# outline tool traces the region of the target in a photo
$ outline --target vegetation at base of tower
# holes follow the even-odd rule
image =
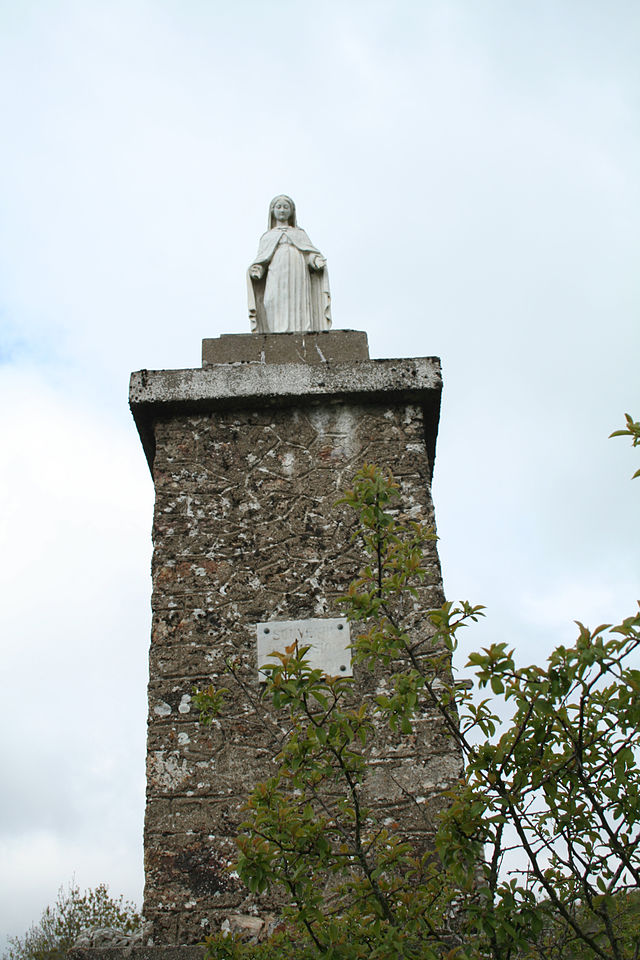
[[[481,606],[448,603],[426,614],[431,629],[420,638],[403,631],[402,608],[426,575],[422,547],[431,534],[399,513],[397,484],[374,467],[365,466],[344,499],[356,512],[368,562],[344,601],[354,625],[353,659],[361,671],[383,663],[390,675],[387,692],[354,698],[353,682],[309,668],[303,647],[290,647],[268,671],[264,699],[287,732],[279,754],[277,772],[252,792],[238,844],[237,870],[254,893],[280,887],[290,902],[277,933],[257,945],[222,935],[206,938],[206,956],[213,958],[420,958],[424,960],[572,960],[638,960],[640,956],[640,771],[638,765],[640,726],[640,615],[590,629],[578,622],[576,643],[554,649],[545,665],[519,666],[506,643],[495,644],[468,657],[476,679],[471,686],[454,683],[449,667],[462,629],[483,615]],[[464,756],[464,774],[445,797],[434,827],[433,851],[425,853],[367,805],[365,748],[371,743],[375,718],[401,739],[413,737],[417,718],[426,710],[434,714]],[[224,709],[222,697],[211,689],[196,696],[204,718]],[[626,429],[614,432],[640,444],[640,424],[627,417]]]
[[[74,883],[70,883],[67,889],[60,887],[55,904],[45,908],[38,923],[32,925],[24,936],[9,938],[3,960],[62,960],[82,933],[95,927],[110,928],[129,934],[137,932],[141,925],[141,918],[134,904],[120,896],[112,899],[107,884],[100,884],[81,893],[80,888]]]

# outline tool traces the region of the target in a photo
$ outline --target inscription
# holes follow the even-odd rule
[[[274,651],[284,653],[285,649],[297,642],[300,647],[310,645],[305,657],[312,669],[319,669],[330,676],[352,676],[350,641],[350,626],[347,618],[335,618],[264,622],[257,624],[257,639],[258,671],[260,678],[264,680],[264,673],[260,670],[261,666],[279,662],[272,655]]]

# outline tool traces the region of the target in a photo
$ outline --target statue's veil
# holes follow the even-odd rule
[[[289,196],[285,195],[278,195],[272,199],[269,208],[269,216],[268,229],[271,230],[276,226],[276,222],[273,213],[274,206],[278,200],[285,199],[290,204],[292,212],[291,218],[288,225],[295,227],[297,226],[295,204]]]

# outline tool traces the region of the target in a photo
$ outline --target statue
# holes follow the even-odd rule
[[[282,195],[272,199],[269,210],[269,230],[261,237],[258,252],[248,271],[249,314],[253,333],[314,332],[328,330],[331,324],[329,283],[325,260],[320,252],[311,242],[305,231],[297,226],[295,205],[289,197]]]

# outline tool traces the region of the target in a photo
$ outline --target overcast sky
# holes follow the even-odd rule
[[[466,638],[467,649],[506,639],[525,661],[543,660],[553,645],[573,638],[576,617],[593,625],[632,614],[638,594],[640,485],[629,478],[638,465],[627,442],[606,439],[627,411],[640,417],[638,289],[640,8],[635,0],[473,0],[266,2],[203,0],[0,0],[0,336],[2,427],[1,493],[2,785],[0,792],[0,934],[20,934],[73,876],[82,888],[104,882],[140,903],[153,486],[126,402],[130,370],[199,366],[201,338],[247,331],[245,273],[265,229],[269,199],[282,191],[294,196],[300,223],[329,260],[335,327],[368,331],[372,357],[440,355],[445,381],[434,490],[446,595],[486,603],[489,618]]]

